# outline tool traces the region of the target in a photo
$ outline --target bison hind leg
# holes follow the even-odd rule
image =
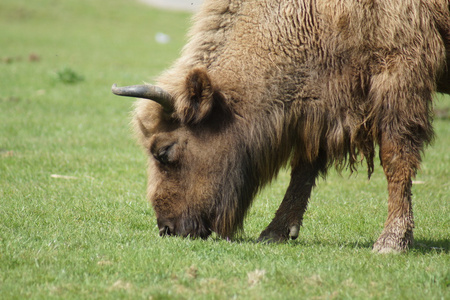
[[[373,251],[379,253],[397,253],[406,251],[413,243],[413,234],[414,224],[411,195],[412,179],[415,175],[420,163],[420,152],[423,145],[422,141],[416,141],[407,137],[399,138],[388,132],[381,133],[380,146],[380,156],[382,165],[387,179],[389,196],[388,201],[388,215],[383,232],[373,246]]]

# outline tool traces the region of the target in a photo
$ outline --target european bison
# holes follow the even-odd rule
[[[388,182],[388,216],[383,232],[374,245],[374,251],[382,253],[404,251],[413,241],[413,216],[411,204],[411,185],[421,160],[421,152],[433,136],[431,121],[431,102],[434,91],[450,93],[450,14],[448,0],[207,0],[195,18],[189,41],[173,67],[160,76],[157,86],[146,85],[112,88],[114,94],[154,100],[137,100],[134,115],[134,123],[140,142],[149,153],[148,197],[155,209],[160,235],[174,235],[207,238],[213,231],[223,237],[231,237],[240,227],[253,198],[261,187],[275,177],[280,168],[291,162],[291,180],[285,196],[273,220],[258,238],[262,241],[280,241],[297,238],[309,197],[317,177],[325,174],[330,166],[354,169],[363,158],[367,162],[369,177],[374,167],[375,145],[379,144],[379,157]]]

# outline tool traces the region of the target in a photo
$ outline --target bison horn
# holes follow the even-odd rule
[[[173,97],[166,91],[160,87],[152,85],[138,85],[122,87],[118,87],[115,83],[112,87],[112,91],[115,95],[133,97],[149,99],[158,103],[161,105],[166,113],[171,113],[174,111],[173,102]]]

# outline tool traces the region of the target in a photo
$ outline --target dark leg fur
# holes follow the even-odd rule
[[[263,242],[283,242],[290,238],[295,239],[298,237],[300,227],[302,223],[304,213],[306,210],[311,191],[315,184],[315,181],[320,172],[325,171],[326,159],[319,159],[313,163],[297,162],[292,164],[291,180],[288,188],[283,200],[272,221],[268,226],[261,234],[258,241]]]

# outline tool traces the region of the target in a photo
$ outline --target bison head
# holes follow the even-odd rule
[[[113,86],[113,92],[118,95],[150,99],[137,101],[134,117],[134,125],[140,141],[149,155],[148,187],[147,194],[156,214],[160,235],[175,235],[206,238],[214,231],[223,237],[230,237],[240,227],[251,200],[257,189],[257,182],[254,170],[251,164],[250,153],[246,148],[246,144],[240,133],[239,118],[220,89],[214,85],[205,69],[198,68],[191,71],[175,85],[167,85],[167,91],[157,86],[148,85],[121,87]]]

